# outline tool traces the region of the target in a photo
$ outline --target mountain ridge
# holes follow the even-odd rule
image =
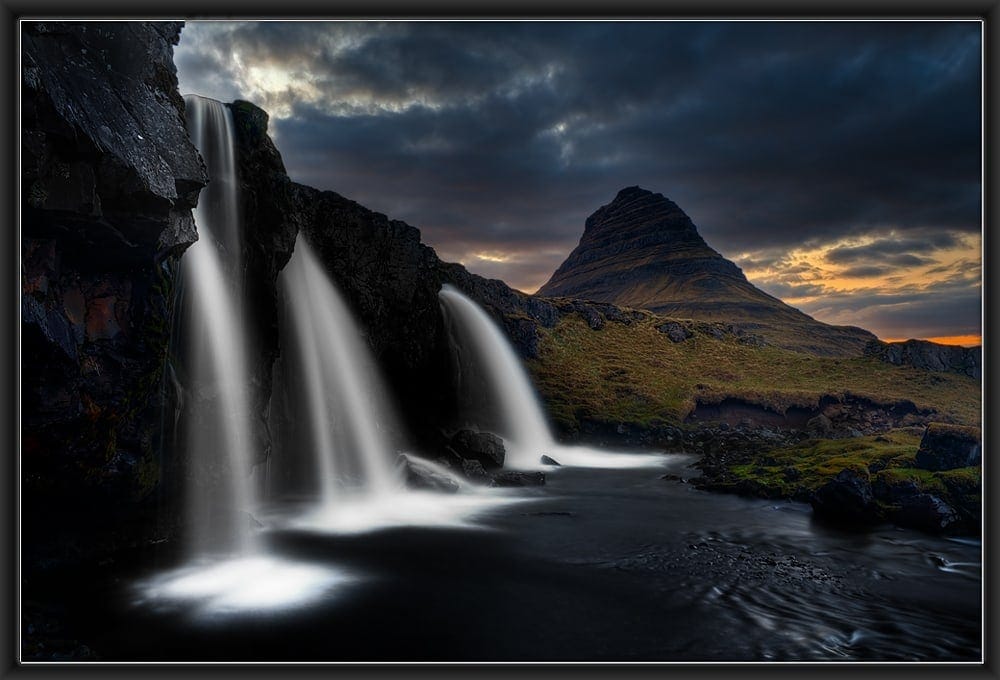
[[[675,203],[662,195],[634,185],[620,190],[613,201],[600,207],[587,219],[579,244],[535,295],[542,297],[571,297],[647,310],[670,317],[733,322],[778,346],[823,355],[860,355],[875,336],[865,329],[847,326],[833,326],[816,320],[752,285],[737,265],[709,246],[687,214]]]

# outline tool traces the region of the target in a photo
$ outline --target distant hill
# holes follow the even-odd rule
[[[676,318],[726,322],[775,346],[827,356],[859,356],[876,336],[860,328],[826,325],[753,286],[739,267],[709,246],[684,211],[664,196],[635,186],[622,189],[612,202],[600,208],[588,218],[579,244],[536,295],[547,297],[570,297],[641,309]]]

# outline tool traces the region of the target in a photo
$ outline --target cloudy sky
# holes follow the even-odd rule
[[[541,286],[577,243],[586,217],[630,184],[662,193],[685,209],[710,245],[740,266],[754,284],[823,321],[864,326],[887,340],[914,337],[978,343],[981,301],[981,33],[976,22],[416,22],[188,22],[175,53],[182,92],[253,101],[271,113],[271,133],[294,180],[336,192],[417,227],[441,257],[530,293]]]

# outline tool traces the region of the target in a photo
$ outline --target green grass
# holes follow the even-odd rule
[[[919,408],[933,410],[937,421],[978,426],[980,418],[980,382],[967,376],[895,366],[870,358],[825,358],[773,347],[746,346],[730,335],[720,340],[698,330],[684,342],[675,343],[655,328],[666,320],[652,316],[628,326],[609,322],[600,330],[593,330],[579,317],[573,314],[562,319],[553,329],[542,329],[538,358],[529,362],[529,368],[554,420],[562,427],[573,431],[584,418],[602,422],[625,422],[639,425],[682,424],[697,402],[717,403],[731,396],[784,413],[790,407],[815,407],[823,396],[861,396],[881,405],[909,399]]]

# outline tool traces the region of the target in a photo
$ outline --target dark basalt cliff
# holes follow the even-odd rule
[[[612,202],[600,208],[587,219],[580,243],[537,294],[548,297],[569,297],[649,310],[670,317],[733,322],[779,346],[824,355],[858,355],[874,336],[863,329],[831,326],[817,321],[753,286],[737,266],[707,245],[688,216],[671,200],[635,186],[621,190]]]
[[[189,141],[171,53],[182,27],[177,23],[34,23],[23,26],[21,326],[22,486],[28,560],[55,544],[61,554],[91,552],[153,507],[147,501],[159,483],[163,368],[169,341],[177,258],[197,237],[190,211],[207,180],[200,157]]]
[[[932,371],[960,373],[978,379],[982,377],[982,347],[978,346],[970,348],[937,344],[929,341],[912,339],[902,342],[892,342],[872,341],[865,349],[865,354],[894,365],[904,365]]]
[[[390,386],[410,433],[423,445],[435,444],[440,429],[449,425],[456,408],[452,350],[437,296],[443,284],[453,284],[483,306],[505,330],[520,354],[527,358],[537,356],[540,327],[553,327],[564,314],[579,314],[595,329],[609,323],[629,324],[644,314],[607,304],[541,299],[515,291],[501,281],[485,279],[470,273],[461,265],[440,261],[433,249],[422,243],[419,230],[401,221],[388,218],[334,192],[317,190],[291,181],[267,132],[267,113],[245,101],[230,104],[237,133],[237,155],[243,190],[244,227],[249,239],[261,249],[256,255],[250,252],[248,261],[261,263],[256,274],[246,274],[256,306],[263,342],[258,357],[262,396],[270,393],[270,366],[279,353],[276,321],[282,312],[274,285],[275,275],[286,262],[298,232],[310,241],[356,318]],[[272,428],[281,428],[280,399],[270,405]]]

